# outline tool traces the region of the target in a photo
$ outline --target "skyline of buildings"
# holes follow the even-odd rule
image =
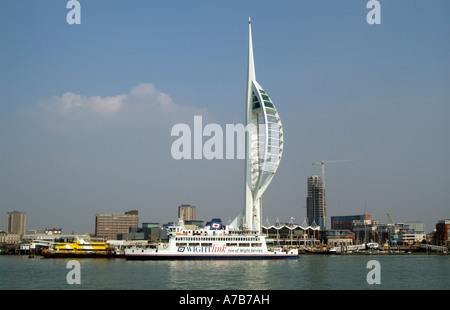
[[[449,245],[450,227],[450,219],[440,220],[435,224],[434,234],[427,234],[424,222],[393,223],[388,212],[388,223],[380,224],[377,220],[373,220],[369,214],[343,215],[331,216],[331,229],[326,228],[326,214],[325,191],[323,180],[319,175],[313,175],[307,179],[307,191],[306,222],[301,225],[295,224],[291,221],[288,225],[277,222],[275,226],[268,224],[262,225],[261,229],[273,237],[280,238],[293,244],[303,244],[307,241],[306,236],[311,237],[317,242],[322,242],[329,245],[344,244],[348,245],[372,242],[386,242],[392,245],[410,245],[432,240],[435,245]],[[163,229],[158,223],[144,222],[139,228],[139,210],[133,210],[122,213],[101,213],[95,215],[95,237],[111,240],[131,240],[136,237],[147,239],[151,235],[155,240],[160,237]],[[28,233],[26,229],[26,213],[17,211],[7,212],[7,232],[2,232],[0,242],[17,243],[21,241],[21,237]],[[188,204],[178,205],[178,218],[184,221],[188,225],[195,227],[204,225],[204,220],[197,220],[196,213],[196,207]],[[46,228],[44,234],[61,234],[63,229],[52,229]],[[287,231],[295,228],[295,234],[283,232],[283,229]]]
[[[291,222],[283,226],[297,226],[305,234],[311,236],[310,228],[319,228],[318,239],[327,244],[336,244],[345,242],[346,244],[359,243],[364,243],[372,241],[379,242],[388,242],[392,245],[406,245],[431,240],[427,235],[424,222],[393,223],[388,212],[388,223],[380,224],[377,220],[373,220],[369,214],[339,215],[330,216],[331,226],[327,230],[326,223],[326,213],[325,190],[322,178],[318,175],[313,175],[307,179],[307,193],[306,222],[300,226]],[[152,235],[154,239],[160,236],[162,229],[158,223],[144,222],[139,228],[139,210],[131,210],[121,214],[100,213],[95,215],[95,236],[111,240],[116,239],[131,239],[138,235],[142,237]],[[20,242],[22,236],[27,233],[26,224],[26,213],[17,211],[7,212],[7,232],[3,232],[0,242],[15,243]],[[448,246],[450,233],[450,219],[436,221],[432,239],[435,244]],[[204,225],[204,220],[197,220],[196,206],[184,204],[178,206],[177,218],[182,220],[188,225],[200,226]],[[283,225],[277,221],[274,227],[267,222],[260,227],[273,236],[274,230],[281,229]],[[45,228],[45,234],[61,233],[63,229],[53,229]],[[289,242],[305,243],[298,231],[296,237]],[[290,238],[285,236],[286,240]],[[308,229],[305,224],[309,225]]]
[[[391,246],[400,245],[408,245],[421,243],[425,240],[433,244],[450,246],[450,219],[437,220],[433,232],[426,233],[424,222],[413,222],[397,223],[389,222],[384,224],[372,219],[368,213],[360,215],[343,215],[331,217],[331,230],[322,230],[318,225],[313,227],[295,224],[292,222],[283,224],[277,221],[275,225],[266,224],[262,226],[263,232],[273,235],[274,229],[283,234],[282,230],[294,227],[297,232],[293,235],[281,237],[287,240],[291,238],[299,244],[308,240],[303,240],[302,234],[305,234],[317,241],[326,244],[332,244],[336,242],[347,242],[347,244],[359,244],[367,242],[389,242]],[[133,209],[122,214],[96,214],[96,233],[92,236],[109,240],[130,240],[139,235],[146,236],[152,235],[156,239],[161,233],[165,226],[155,222],[143,222],[141,227],[139,226],[138,211]],[[34,235],[39,234],[52,235],[56,234],[62,235],[62,229],[29,230],[23,234],[0,232],[0,243],[19,243],[24,235]],[[7,214],[16,215],[14,220],[20,222],[26,216],[25,212],[12,211]],[[204,226],[204,220],[186,220],[186,225]],[[191,211],[195,210],[195,206],[181,205],[178,210],[186,208]]]

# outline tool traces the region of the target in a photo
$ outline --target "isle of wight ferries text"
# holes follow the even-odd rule
[[[190,252],[195,253],[262,253],[263,251],[262,249],[258,248],[227,248],[225,245],[221,246],[214,245],[211,247],[200,247],[182,246],[178,247],[177,252],[184,253]]]

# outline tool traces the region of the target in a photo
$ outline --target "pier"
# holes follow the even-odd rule
[[[448,254],[449,253],[449,249],[447,247],[434,245],[424,244],[423,243],[420,247],[420,249],[425,249],[426,252],[435,252],[439,253]]]

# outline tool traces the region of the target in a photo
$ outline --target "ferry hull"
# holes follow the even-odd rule
[[[190,255],[168,254],[143,254],[125,255],[126,260],[275,260],[294,259],[298,259],[298,254],[274,254],[265,254],[243,255]]]

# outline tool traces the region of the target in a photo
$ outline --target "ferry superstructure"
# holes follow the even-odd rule
[[[144,246],[135,246],[125,249],[125,258],[128,260],[197,260],[218,259],[222,260],[233,259],[298,259],[298,251],[294,249],[284,251],[281,249],[268,250],[266,243],[266,236],[255,231],[251,231],[231,230],[223,226],[220,221],[213,220],[210,225],[198,230],[185,230],[182,220],[176,225],[167,227],[167,231],[169,239],[168,243],[160,243]]]

